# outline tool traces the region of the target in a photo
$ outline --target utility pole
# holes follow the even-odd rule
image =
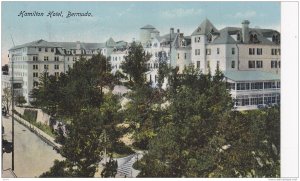
[[[107,152],[106,147],[107,147],[106,142],[106,130],[104,130],[104,143],[105,147],[104,150],[105,164],[107,163],[107,158],[106,153],[107,155],[106,150]]]
[[[12,169],[14,172],[14,54],[12,54],[11,64],[12,66],[12,71],[11,86],[12,103]],[[11,34],[11,38],[14,46],[15,48],[15,45]]]

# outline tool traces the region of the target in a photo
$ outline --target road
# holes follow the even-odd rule
[[[59,154],[51,147],[44,142],[37,136],[25,127],[16,121],[15,122],[15,155],[14,153],[15,159],[15,168],[14,173],[19,177],[39,177],[43,172],[48,171],[51,166],[53,165],[53,161],[56,159],[62,160],[61,154]],[[10,141],[12,140],[11,131],[12,122],[11,121],[11,117],[6,117],[2,116],[2,124],[4,127],[5,133],[3,137]],[[3,153],[3,171],[11,167],[11,153]]]

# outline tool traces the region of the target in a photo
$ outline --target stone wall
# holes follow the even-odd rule
[[[30,109],[35,110],[38,112],[37,115],[37,120],[35,121],[40,122],[41,122],[41,123],[49,125],[50,121],[50,115],[49,115],[45,113],[40,109],[30,108],[19,107],[15,107],[15,110],[18,112],[23,115],[24,114],[24,110],[26,109]]]

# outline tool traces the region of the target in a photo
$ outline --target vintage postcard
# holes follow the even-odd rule
[[[182,2],[178,1],[110,2],[69,2],[11,1],[2,3],[1,11],[2,25],[1,59],[2,69],[1,79],[2,107],[2,178],[31,178],[35,177],[58,178],[80,177],[89,178],[99,177],[112,178],[158,177],[179,178],[258,178],[281,178],[281,119],[281,2]]]

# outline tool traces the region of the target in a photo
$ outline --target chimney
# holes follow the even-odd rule
[[[248,43],[249,41],[249,26],[250,22],[248,20],[244,20],[242,23],[242,38],[244,43]]]
[[[177,29],[177,33],[180,33],[180,29]]]
[[[173,34],[174,34],[174,28],[170,28],[170,33]]]

